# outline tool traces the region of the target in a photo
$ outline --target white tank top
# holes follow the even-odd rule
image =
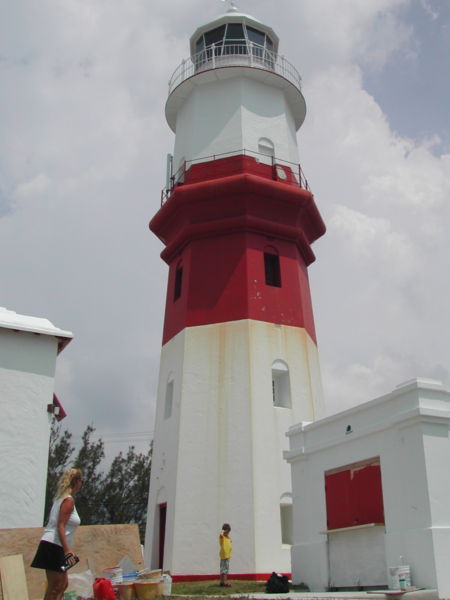
[[[62,544],[57,530],[57,526],[60,509],[61,504],[65,498],[58,498],[53,504],[49,517],[48,522],[41,540],[50,542],[62,546]],[[69,547],[73,546],[72,545],[74,532],[80,524],[80,519],[74,504],[74,507],[65,526],[65,533]],[[68,495],[66,498],[72,496]]]

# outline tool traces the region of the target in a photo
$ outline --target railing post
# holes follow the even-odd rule
[[[212,50],[212,56],[213,68],[215,68],[215,44],[212,44],[211,48]]]

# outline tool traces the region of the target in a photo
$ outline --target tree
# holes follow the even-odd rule
[[[102,495],[104,486],[104,473],[98,470],[105,455],[104,450],[104,444],[101,438],[93,442],[91,438],[96,429],[89,424],[82,435],[82,445],[74,461],[74,466],[82,470],[83,476],[83,485],[80,491],[77,495],[76,504],[83,524],[88,525],[101,523],[102,508],[101,510]]]
[[[92,425],[87,426],[82,436],[82,444],[75,458],[70,460],[76,449],[71,444],[72,434],[66,430],[62,433],[60,425],[54,425],[51,430],[49,454],[49,466],[47,482],[46,516],[50,510],[59,477],[72,464],[83,471],[83,485],[75,501],[83,525],[99,524],[138,523],[142,542],[144,537],[146,520],[152,452],[152,442],[147,453],[136,453],[134,446],[130,446],[125,456],[121,452],[114,458],[106,475],[99,469],[105,455],[103,439],[93,440],[95,429]]]
[[[44,511],[46,523],[53,501],[56,490],[57,483],[62,474],[68,467],[70,459],[74,451],[74,448],[71,443],[72,434],[68,430],[61,431],[61,425],[53,418],[50,434],[47,481],[46,486],[45,511]]]
[[[120,452],[113,461],[104,482],[104,492],[102,506],[105,513],[103,521],[111,523],[128,523],[137,522],[139,526],[141,539],[144,539],[146,519],[152,452],[152,443],[146,454],[136,454],[134,446],[129,447],[126,457]]]

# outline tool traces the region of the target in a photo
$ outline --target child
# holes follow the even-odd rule
[[[225,587],[231,587],[231,584],[227,583],[227,579],[229,570],[229,565],[230,559],[232,555],[232,541],[229,536],[231,529],[230,525],[228,523],[224,523],[219,537],[220,551],[220,586]]]

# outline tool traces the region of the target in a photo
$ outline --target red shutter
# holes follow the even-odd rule
[[[380,466],[376,464],[359,467],[354,467],[330,474],[325,475],[325,481],[327,516],[327,529],[333,529],[371,523],[384,523],[384,514]]]

